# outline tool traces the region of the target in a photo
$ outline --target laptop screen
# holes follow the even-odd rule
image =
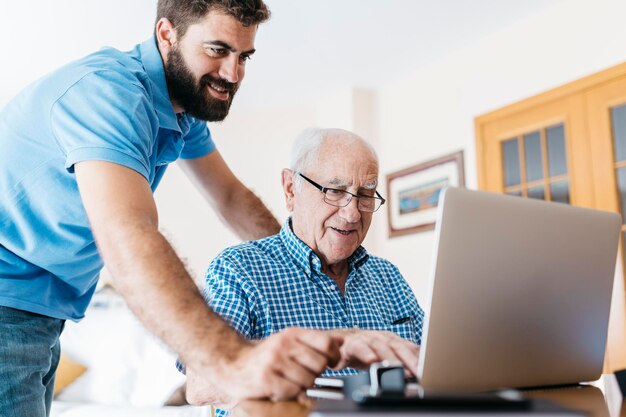
[[[561,204],[449,187],[441,194],[435,236],[435,248],[426,316],[418,375],[425,390],[474,390],[566,384],[597,379],[602,371],[621,219],[617,214]]]

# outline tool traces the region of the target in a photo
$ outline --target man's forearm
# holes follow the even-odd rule
[[[108,245],[108,253],[103,254],[107,265],[111,272],[116,286],[123,296],[131,309],[146,326],[151,331],[173,348],[187,365],[201,369],[209,365],[209,359],[214,360],[216,356],[236,353],[243,340],[222,320],[210,310],[190,276],[166,239],[152,225],[126,225],[114,234],[116,242],[115,246]]]
[[[232,196],[232,200],[219,209],[220,214],[224,220],[242,240],[255,240],[275,234],[280,231],[280,225],[274,216],[258,197],[250,190],[243,185],[241,190]]]

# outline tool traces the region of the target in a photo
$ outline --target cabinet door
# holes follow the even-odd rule
[[[499,117],[480,126],[483,139],[478,145],[477,153],[479,157],[479,187],[486,190],[589,207],[594,205],[591,180],[591,175],[586,136],[585,104],[582,94],[573,94],[566,97],[535,106],[526,110]]]
[[[626,211],[626,75],[612,81],[598,86],[588,91],[586,96],[589,131],[590,155],[593,167],[593,179],[596,204],[596,208],[621,213],[624,222]],[[613,369],[626,367],[626,309],[624,297],[624,280],[617,280],[615,286],[612,307],[607,356],[607,368]],[[624,264],[626,257],[624,241],[626,226],[622,223],[622,238],[620,244],[620,254],[618,258],[618,271],[625,271]]]
[[[595,189],[596,208],[614,211],[621,213],[623,218],[626,211],[626,76],[621,79],[598,87],[587,93],[587,111],[589,127],[590,154],[593,166]]]

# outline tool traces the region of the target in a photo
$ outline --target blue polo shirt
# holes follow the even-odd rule
[[[88,160],[108,161],[133,169],[144,177],[154,192],[168,164],[180,157],[189,159],[204,156],[215,148],[206,123],[184,114],[176,114],[169,99],[162,60],[153,37],[127,52],[106,48],[61,68],[30,85],[6,106],[0,114],[0,305],[33,312],[61,319],[78,320],[82,318],[93,293],[103,264],[95,244],[78,190],[74,172],[74,164]]]

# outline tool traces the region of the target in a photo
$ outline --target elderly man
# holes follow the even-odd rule
[[[282,181],[287,207],[291,214],[279,233],[270,237],[234,246],[221,253],[210,265],[206,281],[206,297],[211,307],[247,339],[260,340],[291,326],[333,330],[343,336],[342,361],[335,369],[345,366],[362,367],[375,360],[401,361],[413,374],[416,370],[423,319],[423,312],[409,286],[395,266],[386,260],[369,255],[361,245],[368,231],[373,215],[385,201],[376,190],[378,183],[378,164],[376,154],[369,144],[353,133],[337,129],[308,129],[297,138],[293,148],[291,169],[283,169]],[[200,392],[192,374],[188,374],[187,393],[193,397]],[[354,373],[354,368],[341,371],[326,370],[326,375]]]

